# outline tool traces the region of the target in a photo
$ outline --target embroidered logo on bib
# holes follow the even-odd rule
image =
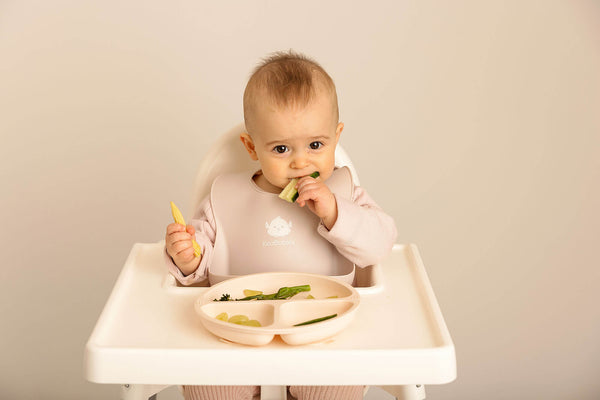
[[[266,221],[265,225],[268,234],[273,237],[280,237],[287,236],[291,231],[292,223],[291,221],[287,222],[282,218],[278,216],[269,223]]]
[[[292,223],[291,221],[286,221],[279,216],[278,216],[270,222],[265,222],[265,227],[269,236],[276,238],[281,238],[286,236],[291,233]],[[296,244],[294,240],[273,240],[271,241],[263,241],[263,246],[271,246],[292,245]]]

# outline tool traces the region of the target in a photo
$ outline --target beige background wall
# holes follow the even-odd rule
[[[241,94],[251,68],[269,51],[292,48],[317,58],[338,84],[342,120],[347,124],[341,142],[353,157],[365,188],[397,221],[400,242],[418,244],[457,349],[458,379],[452,384],[427,388],[430,399],[598,399],[600,395],[600,275],[598,254],[600,229],[600,4],[592,1],[391,1],[357,2],[159,1],[5,1],[0,1],[0,167],[1,184],[0,399],[116,399],[119,388],[88,383],[82,377],[82,350],[133,242],[158,242],[170,217],[168,202],[175,199],[188,216],[195,168],[215,136],[241,121]]]

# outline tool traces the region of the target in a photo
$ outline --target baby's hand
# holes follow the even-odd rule
[[[193,226],[189,225],[185,226],[181,224],[172,223],[167,226],[165,241],[167,253],[170,255],[174,262],[186,276],[195,271],[198,267],[202,257],[196,257],[194,254],[193,238],[195,237],[195,230]]]
[[[321,179],[317,178],[316,179],[309,176],[305,176],[299,180],[297,185],[298,195],[296,203],[303,208],[306,204],[310,210],[319,217],[320,217],[327,229],[331,229],[337,220],[337,203],[334,195]]]

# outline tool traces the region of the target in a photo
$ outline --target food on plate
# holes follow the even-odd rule
[[[336,314],[332,314],[327,316],[322,317],[306,321],[293,325],[295,326],[302,326],[311,324],[327,320],[333,318],[337,316],[337,312]]]
[[[239,314],[234,315],[229,317],[227,313],[223,312],[223,313],[218,314],[215,318],[219,320],[240,325],[260,327],[262,326],[258,320],[253,319],[251,320],[248,316]]]
[[[219,320],[226,321],[228,321],[229,318],[227,313],[223,312],[223,313],[218,314],[215,318]]]
[[[234,315],[229,318],[228,317],[228,322],[239,324],[240,324],[249,320],[249,317],[245,315],[241,315],[237,314],[239,315]]]
[[[264,294],[260,291],[252,291],[248,293],[256,293],[258,294],[246,295],[246,291],[249,289],[244,290],[245,297],[239,299],[235,299],[235,301],[262,300],[283,300],[288,299],[292,297],[301,292],[307,292],[311,290],[311,286],[307,284],[303,285],[288,287],[281,287],[276,293],[268,294]],[[214,301],[232,301],[230,294],[223,294],[220,299],[214,299]]]

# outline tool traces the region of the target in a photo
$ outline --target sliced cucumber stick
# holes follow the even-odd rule
[[[298,192],[296,186],[298,182],[298,178],[293,178],[286,186],[279,195],[278,197],[291,203],[295,202],[298,196]],[[311,177],[316,178],[319,176],[319,172],[315,171],[314,173],[310,174]]]

